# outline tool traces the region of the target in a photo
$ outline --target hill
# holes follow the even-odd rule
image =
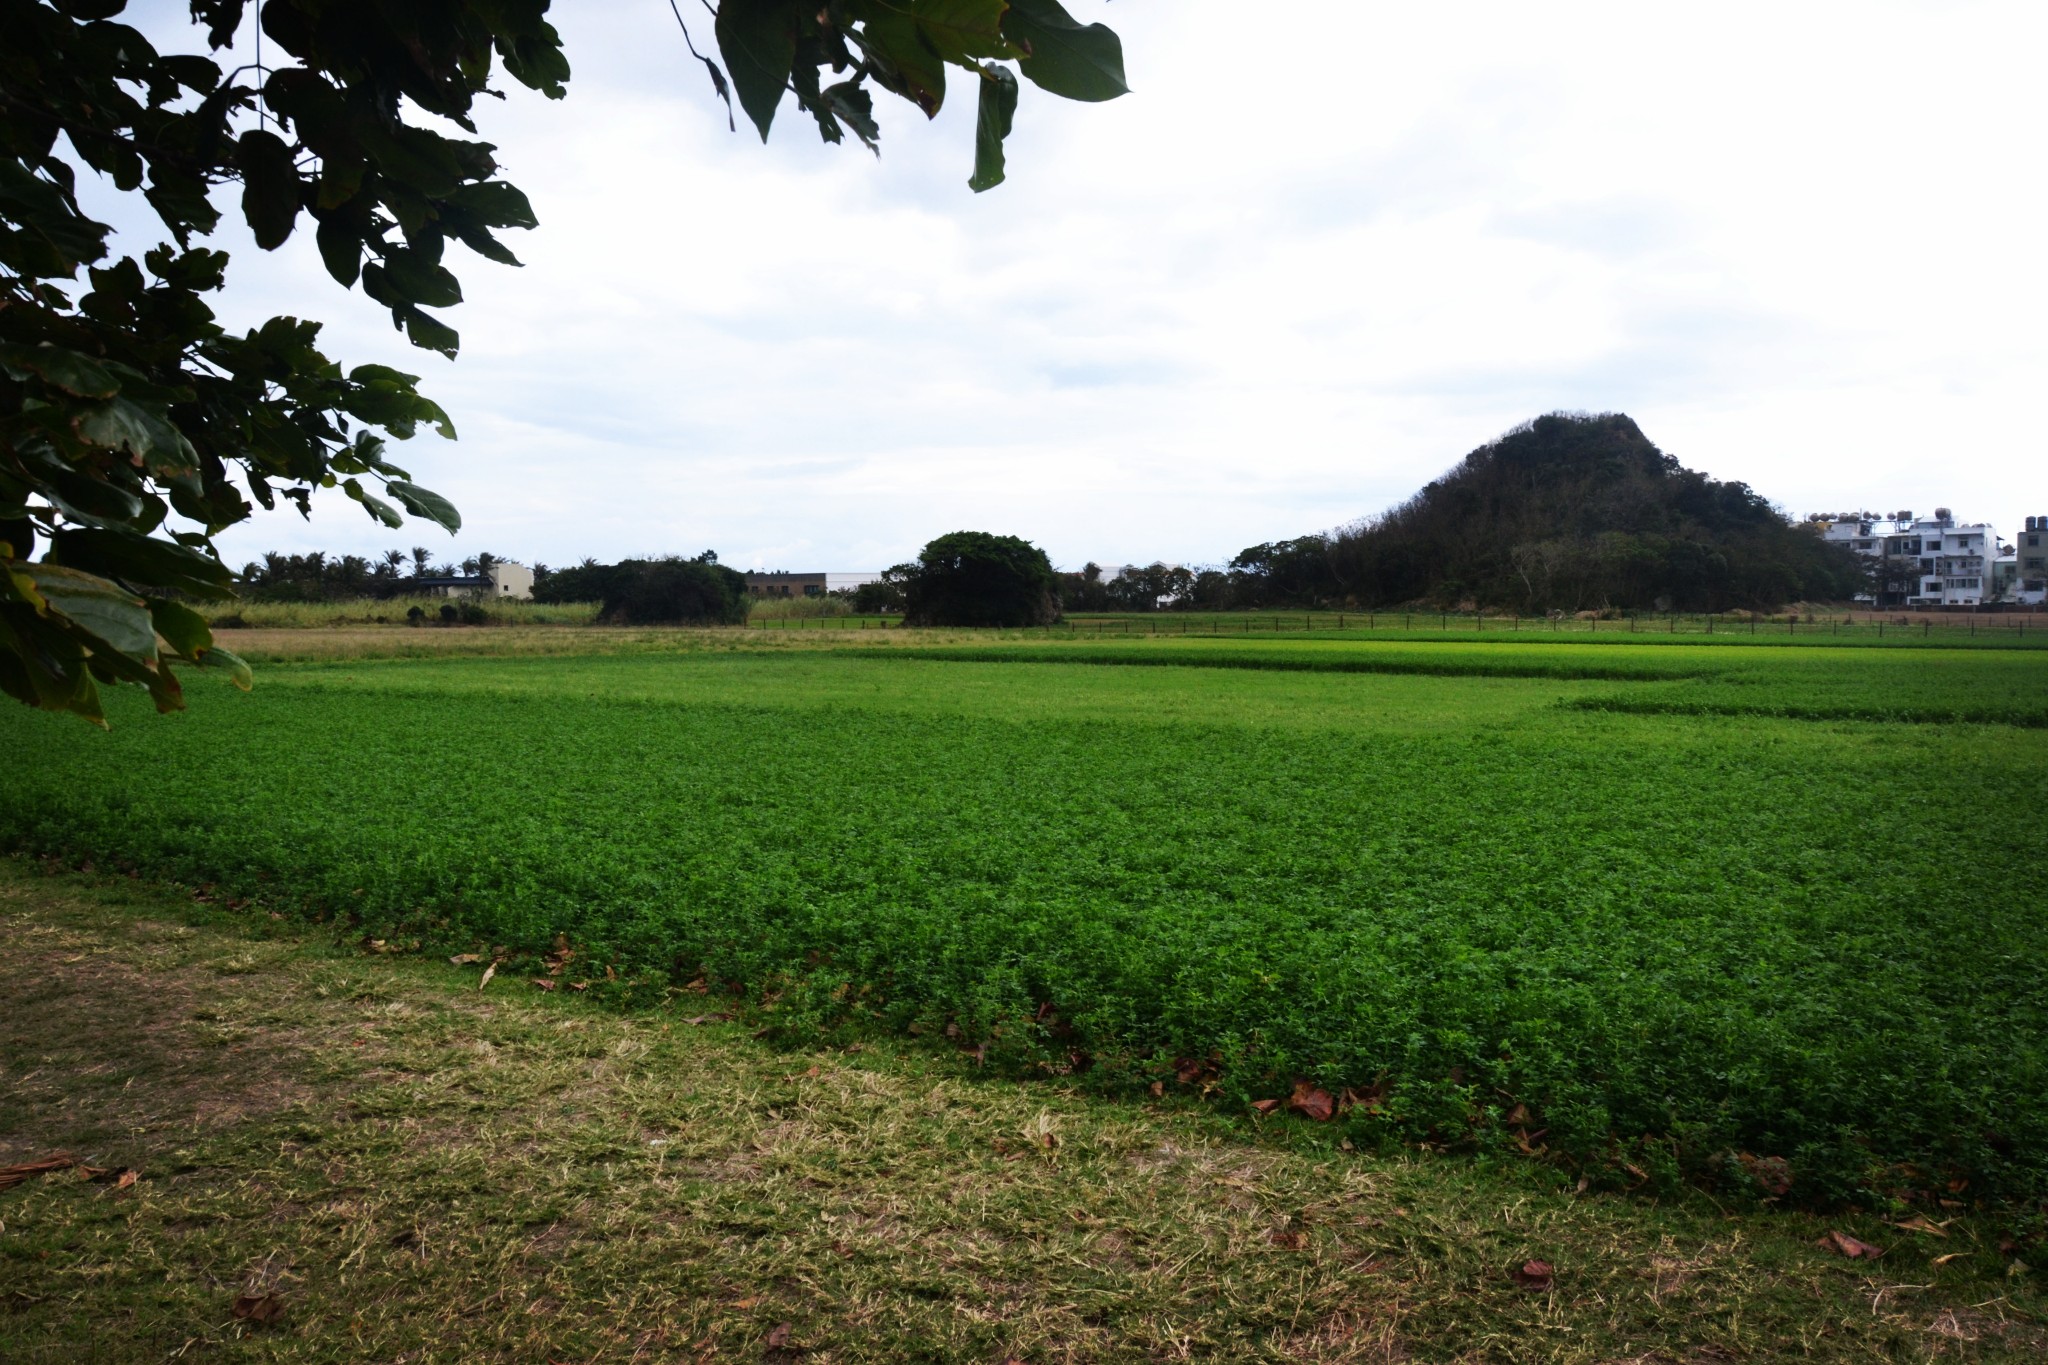
[[[1651,442],[1627,415],[1555,413],[1524,424],[1473,452],[1402,505],[1329,534],[1248,549],[1231,566],[1240,573],[1265,580],[1274,596],[1351,601],[1366,607],[1413,602],[1468,603],[1532,613],[1606,608],[1695,611],[1774,607],[1791,600],[1844,600],[1862,586],[1857,557],[1791,522],[1751,487],[1687,469]]]

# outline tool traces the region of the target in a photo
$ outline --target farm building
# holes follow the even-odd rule
[[[508,561],[495,561],[482,573],[476,576],[430,577],[410,580],[407,587],[422,596],[456,597],[469,596],[516,600],[531,600],[533,593],[534,572],[526,566]]]
[[[816,597],[835,592],[849,592],[865,584],[878,581],[883,576],[878,572],[822,572],[750,571],[744,574],[748,592],[756,596],[773,598]]]

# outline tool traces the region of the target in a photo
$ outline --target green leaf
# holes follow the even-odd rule
[[[86,408],[75,421],[79,437],[93,444],[117,450],[124,449],[144,460],[154,476],[169,478],[188,476],[196,469],[198,454],[158,404],[146,406],[118,395],[112,399]]]
[[[1003,23],[1009,0],[915,0],[906,7],[901,0],[876,0],[876,9],[905,9],[914,18],[932,49],[945,61],[964,64],[983,58],[1004,58],[1019,55],[1003,36]]]
[[[945,63],[923,35],[914,19],[899,10],[888,10],[872,16],[858,33],[851,35],[868,56],[875,80],[885,88],[914,102],[930,117],[935,117],[942,105],[945,92]]]
[[[502,181],[486,181],[463,185],[447,196],[448,200],[487,225],[495,227],[532,229],[538,226],[537,218],[526,195],[514,186]]]
[[[416,307],[407,306],[393,311],[403,324],[410,342],[417,347],[435,350],[453,359],[459,350],[459,332]]]
[[[402,481],[390,481],[385,489],[409,512],[437,523],[452,533],[460,529],[462,519],[459,512],[445,497],[411,483]]]
[[[57,565],[39,562],[19,570],[31,578],[49,609],[85,631],[99,643],[139,664],[153,664],[157,657],[155,629],[143,600],[105,578]]]
[[[982,79],[978,102],[974,173],[967,184],[977,194],[999,184],[1005,179],[1004,141],[1011,131],[1019,94],[1016,78],[1008,67],[989,62],[981,67]]]
[[[281,245],[292,232],[300,206],[300,180],[290,147],[275,135],[263,130],[250,130],[238,139],[236,159],[244,182],[242,209],[260,248],[271,251]]]
[[[201,653],[212,644],[212,635],[209,625],[203,616],[180,603],[168,599],[151,598],[147,605],[155,631],[171,648],[178,657],[196,661]]]
[[[355,477],[343,480],[342,487],[350,498],[362,504],[374,519],[378,520],[388,528],[396,529],[404,525],[404,519],[397,509],[366,491]]]
[[[231,651],[218,646],[209,646],[200,653],[196,661],[201,668],[226,669],[234,686],[245,692],[250,691],[253,683],[253,674],[249,665]]]
[[[1127,93],[1120,38],[1103,24],[1081,25],[1055,0],[1013,0],[1003,22],[1003,31],[1010,40],[1030,49],[1031,55],[1018,62],[1023,75],[1050,93],[1078,101],[1097,102],[1113,99]]]
[[[233,597],[233,572],[209,555],[176,543],[115,530],[67,527],[52,536],[52,553],[59,564],[109,578],[116,578],[150,590],[173,591],[205,600],[223,600]]]
[[[459,282],[445,267],[427,261],[419,253],[404,249],[391,249],[386,252],[380,265],[366,266],[366,271],[378,270],[387,283],[408,301],[427,307],[448,307],[461,303],[462,297]]]
[[[13,155],[0,156],[0,212],[20,226],[20,247],[26,248],[26,265],[37,274],[71,277],[81,265],[100,259],[105,253],[105,238],[113,229],[81,215],[63,189],[35,175]]]
[[[0,347],[0,367],[16,380],[24,380],[32,373],[42,378],[47,385],[79,397],[98,399],[112,398],[120,389],[119,382],[103,367],[83,355],[45,343],[37,346],[11,345]]]
[[[827,86],[822,92],[822,99],[833,114],[871,150],[878,151],[879,127],[874,115],[872,95],[856,79]]]
[[[722,0],[713,29],[741,105],[765,140],[792,71],[796,51],[797,21],[795,5],[787,0]]]
[[[360,275],[364,244],[355,224],[338,215],[332,215],[319,221],[316,230],[316,243],[323,261],[331,276],[345,287],[353,286]]]

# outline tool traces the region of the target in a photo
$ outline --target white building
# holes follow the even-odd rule
[[[1916,518],[1906,511],[1887,519],[1864,516],[1835,518],[1824,527],[1824,538],[1868,556],[1889,559],[1897,569],[1887,596],[1897,598],[1879,604],[1920,608],[1980,606],[1995,599],[1996,564],[2000,549],[1997,533],[1989,523],[1958,523],[1947,508],[1937,508],[1932,518]],[[1867,593],[1857,600],[1874,601]]]

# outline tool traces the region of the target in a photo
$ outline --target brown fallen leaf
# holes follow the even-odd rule
[[[1926,1216],[1917,1214],[1909,1219],[1891,1222],[1893,1226],[1906,1230],[1942,1238],[1949,1236],[1944,1227],[1929,1220]]]
[[[1533,1292],[1548,1292],[1554,1285],[1554,1268],[1549,1262],[1530,1258],[1512,1272],[1515,1282],[1523,1288]]]
[[[78,1164],[75,1158],[67,1153],[59,1153],[40,1161],[24,1163],[0,1169],[0,1191],[18,1185],[37,1175],[68,1169]]]
[[[283,1316],[285,1306],[282,1297],[274,1293],[246,1294],[238,1296],[231,1305],[231,1316],[236,1319],[263,1324],[273,1323]]]
[[[1153,1081],[1149,1088],[1151,1095],[1155,1098],[1163,1098],[1165,1088],[1163,1081]]]
[[[759,1305],[760,1299],[756,1296],[748,1296],[736,1302],[734,1308],[740,1311],[749,1310]]]
[[[545,978],[534,978],[532,984],[537,988],[544,991],[553,991],[557,985],[553,980]]]
[[[1261,1100],[1253,1101],[1251,1107],[1257,1112],[1263,1115],[1269,1115],[1277,1110],[1284,1101],[1277,1099],[1263,1099]]]
[[[786,1347],[793,1330],[793,1322],[783,1321],[770,1330],[765,1339],[765,1345],[772,1349],[780,1349]]]
[[[471,965],[483,960],[482,954],[470,952],[453,955],[447,960],[453,965]]]
[[[1933,1258],[1931,1264],[1938,1267],[1954,1261],[1966,1255],[1968,1253],[1958,1252],[1944,1254]]]
[[[1770,1197],[1783,1197],[1788,1193],[1793,1183],[1793,1173],[1790,1163],[1786,1158],[1774,1156],[1759,1157],[1744,1151],[1737,1156],[1747,1173]]]
[[[480,991],[486,987],[494,977],[497,963],[493,962],[486,966],[479,981],[477,989]]]
[[[1286,1250],[1299,1251],[1307,1246],[1307,1237],[1304,1231],[1296,1229],[1276,1229],[1269,1234],[1269,1242],[1276,1247]]]
[[[1832,1251],[1850,1259],[1876,1259],[1884,1254],[1883,1249],[1850,1236],[1837,1230],[1831,1230],[1816,1244],[1823,1249]]]
[[[691,1017],[682,1021],[689,1025],[700,1026],[713,1023],[728,1022],[734,1017],[727,1013],[716,1013]]]
[[[1288,1101],[1289,1109],[1313,1121],[1326,1122],[1334,1118],[1336,1111],[1336,1100],[1327,1091],[1308,1082],[1298,1082]]]
[[[586,980],[569,982],[568,987],[571,991],[580,992],[586,991],[590,983]]]

